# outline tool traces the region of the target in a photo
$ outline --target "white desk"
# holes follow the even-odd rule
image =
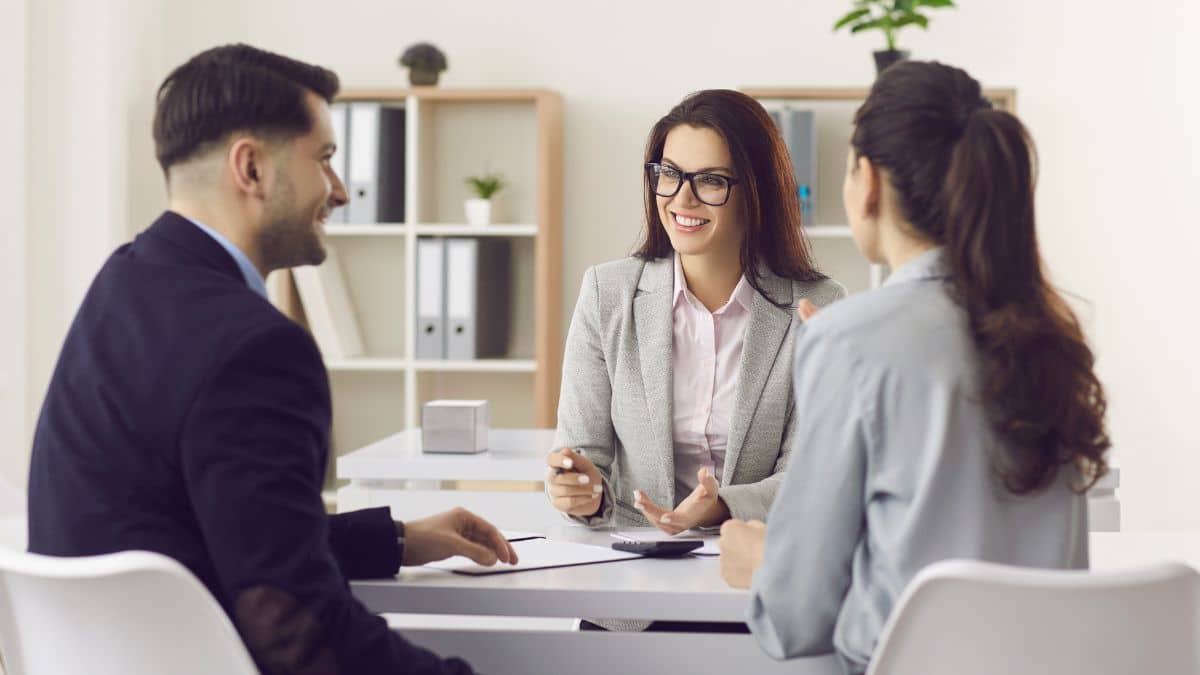
[[[719,576],[719,561],[713,557],[670,560],[640,559],[610,563],[477,577],[458,575],[431,569],[405,567],[395,580],[353,582],[353,592],[369,609],[381,613],[446,614],[483,616],[621,618],[734,622],[744,622],[748,593],[728,587]],[[833,675],[842,672],[832,656],[777,663],[765,655],[750,634],[576,632],[572,631],[470,629],[403,629],[403,636],[445,655],[462,655],[482,671],[497,675],[559,671],[580,675],[610,675],[617,673],[700,673],[721,672],[808,675]],[[559,522],[544,531],[553,539],[609,546],[613,540],[609,531],[595,531]]]
[[[551,524],[555,519],[541,493],[530,491],[527,484],[542,481],[546,470],[545,456],[554,449],[554,431],[546,429],[492,429],[489,435],[489,451],[475,455],[426,454],[421,452],[420,428],[398,433],[339,458],[337,462],[337,477],[351,480],[350,485],[338,491],[338,510],[343,512],[373,506],[390,505],[398,517],[410,519],[434,514],[459,505],[481,514],[491,513],[495,523],[509,529],[521,529],[535,523]],[[1115,466],[1089,493],[1089,527],[1091,531],[1118,531],[1120,527],[1120,505],[1116,494],[1120,481],[1120,470]],[[506,492],[503,499],[493,499],[498,492],[442,491],[443,481],[502,481],[523,484],[523,492]]]
[[[461,506],[485,517],[502,528],[518,530],[542,529],[561,522],[562,518],[552,509],[540,486],[546,470],[545,456],[553,450],[554,431],[543,429],[494,429],[489,432],[488,451],[473,455],[427,454],[422,452],[420,428],[395,434],[337,459],[338,479],[349,479],[351,484],[338,490],[338,510],[342,512],[378,506],[389,506],[397,518],[416,519]],[[486,490],[464,490],[444,489],[450,481],[488,481]]]
[[[457,575],[430,569],[404,569],[396,579],[352,583],[354,593],[371,610],[382,613],[445,614],[480,616],[625,618],[738,622],[744,619],[748,593],[730,588],[719,578],[719,561],[710,557],[678,560],[638,560],[479,577]],[[567,671],[584,675],[632,672],[691,673],[720,672],[811,675],[840,673],[833,658],[802,659],[781,664],[764,656],[752,636],[679,633],[608,633],[541,630],[437,629],[403,629],[404,636],[439,653],[462,655],[482,669],[494,674],[548,672],[546,664],[571,664]],[[1166,560],[1180,560],[1200,569],[1200,533],[1096,533],[1089,535],[1093,569],[1112,569]],[[561,523],[546,532],[554,539],[609,545],[609,531],[594,531]]]

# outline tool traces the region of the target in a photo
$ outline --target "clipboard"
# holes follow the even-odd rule
[[[534,538],[509,540],[521,561],[516,565],[498,564],[488,567],[482,566],[463,556],[456,556],[440,561],[428,563],[425,567],[471,576],[481,576],[606,563],[643,558],[640,554],[617,551],[610,548],[567,542],[554,541],[539,536]]]

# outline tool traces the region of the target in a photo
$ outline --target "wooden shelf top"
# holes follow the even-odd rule
[[[340,101],[402,101],[411,96],[423,101],[469,102],[528,102],[535,103],[542,100],[559,98],[559,93],[546,89],[499,89],[445,88],[430,86],[431,87],[391,88],[351,88],[340,93],[336,99]]]
[[[441,224],[437,223],[419,224],[411,227],[403,224],[328,224],[325,228],[325,234],[331,237],[360,236],[403,237],[411,231],[419,236],[494,237],[535,237],[538,233],[537,224],[494,224],[482,227],[463,224],[447,223]]]
[[[753,98],[764,99],[838,101],[851,101],[864,100],[869,92],[869,87],[785,87],[752,86],[739,89]],[[1012,88],[984,88],[984,95],[990,100],[1000,102],[1005,109],[1011,112],[1015,110],[1016,100],[1016,90]]]

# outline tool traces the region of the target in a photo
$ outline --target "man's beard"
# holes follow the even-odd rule
[[[310,211],[295,203],[295,193],[289,176],[281,176],[280,189],[273,194],[266,206],[268,220],[260,232],[259,246],[264,264],[271,270],[306,265],[319,265],[326,259],[326,251],[315,230]]]

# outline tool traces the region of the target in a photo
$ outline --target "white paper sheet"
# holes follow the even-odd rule
[[[565,542],[557,542],[542,538],[511,542],[520,562],[516,566],[500,563],[490,567],[481,566],[463,556],[456,556],[445,560],[427,564],[426,566],[456,573],[472,575],[487,575],[559,567],[573,566],[640,558],[639,554],[617,551],[610,548]]]
[[[646,542],[667,541],[681,539],[699,539],[704,542],[703,546],[691,552],[690,555],[709,556],[719,556],[719,549],[717,545],[719,538],[719,533],[692,529],[673,535],[656,528],[631,528],[631,529],[615,532],[611,536],[616,539],[623,541],[636,542]]]

